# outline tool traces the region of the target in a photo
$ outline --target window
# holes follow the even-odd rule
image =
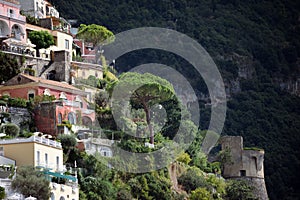
[[[58,118],[57,122],[58,124],[62,124],[62,114],[60,113],[58,114]]]
[[[37,165],[40,165],[40,151],[37,151]]]
[[[2,147],[4,146],[0,147],[0,156],[4,156],[4,147]]]
[[[8,17],[14,17],[14,10],[10,9],[8,9]]]
[[[65,39],[65,49],[69,49],[69,40]]]
[[[29,95],[28,93],[28,99],[31,100],[29,99],[34,99],[35,96],[34,93],[30,93]]]
[[[28,100],[33,99],[34,99],[35,95],[35,91],[33,90],[29,90],[28,93]]]
[[[45,162],[46,168],[48,165],[48,155],[49,154],[45,153]]]
[[[240,176],[244,177],[245,175],[246,177],[246,170],[240,170]]]
[[[59,169],[59,155],[58,157],[57,155],[56,160],[57,172]]]
[[[70,123],[71,124],[76,124],[76,120],[75,115],[76,117],[75,113],[71,112],[68,114],[68,120]]]
[[[55,200],[55,196],[54,193],[51,193],[51,200]]]
[[[22,36],[24,36],[23,32],[19,25],[15,24],[12,26],[11,32],[11,36],[16,39],[19,40],[23,39],[22,38]]]

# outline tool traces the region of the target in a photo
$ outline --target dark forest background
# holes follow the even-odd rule
[[[234,0],[196,0],[192,1],[182,0],[84,0],[51,0],[64,18],[77,20],[75,27],[82,23],[87,24],[95,23],[105,26],[116,34],[126,30],[139,27],[152,26],[174,29],[195,39],[210,53],[220,70],[225,81],[230,98],[228,102],[228,107],[226,123],[222,135],[242,135],[246,146],[260,147],[265,149],[265,178],[270,199],[299,199],[300,195],[298,187],[300,176],[299,172],[300,162],[300,99],[295,93],[296,82],[299,77],[300,61],[300,1],[290,0],[250,0],[246,1]],[[171,54],[152,50],[144,50],[127,54],[116,61],[117,72],[124,72],[137,65],[151,61],[169,65],[174,67],[185,75],[199,94],[205,94],[206,89],[202,81],[183,60]],[[203,99],[199,99],[201,107],[201,129],[205,129],[209,121],[209,108],[205,108]]]

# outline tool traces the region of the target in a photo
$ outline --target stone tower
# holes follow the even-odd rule
[[[231,155],[232,163],[228,164],[225,164],[224,168],[223,173],[224,178],[231,179],[242,179],[246,180],[255,187],[255,195],[261,200],[268,200],[267,190],[266,189],[264,177],[264,167],[263,163],[264,157],[264,150],[252,148],[246,149],[243,146],[243,138],[240,136],[225,136],[221,138],[222,150],[229,149]]]
[[[55,51],[51,53],[51,60],[45,70],[42,70],[42,72],[39,76],[45,79],[48,79],[56,81],[65,82],[69,83],[70,82],[70,78],[71,60],[70,53],[64,50],[60,50],[62,51]]]

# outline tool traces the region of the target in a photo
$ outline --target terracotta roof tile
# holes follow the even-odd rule
[[[45,79],[38,77],[31,76],[26,74],[22,74],[20,75],[31,80],[35,82],[39,82],[45,84],[52,85],[68,89],[79,91],[81,91],[81,90],[73,86],[63,82],[61,82],[50,80]]]

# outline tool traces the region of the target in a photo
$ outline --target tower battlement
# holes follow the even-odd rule
[[[225,164],[223,174],[224,178],[248,177],[259,178],[264,178],[264,169],[263,165],[264,157],[264,150],[260,149],[250,148],[243,148],[243,138],[240,136],[226,136],[221,138],[222,151],[229,147],[232,163]]]
[[[242,179],[246,180],[255,187],[255,194],[259,200],[267,200],[268,197],[265,184],[264,175],[264,167],[263,163],[264,159],[264,150],[256,148],[243,148],[243,138],[240,136],[225,136],[221,138],[220,142],[223,150],[229,149],[230,154],[231,158],[231,162],[224,164],[223,173],[224,178],[231,179]]]

